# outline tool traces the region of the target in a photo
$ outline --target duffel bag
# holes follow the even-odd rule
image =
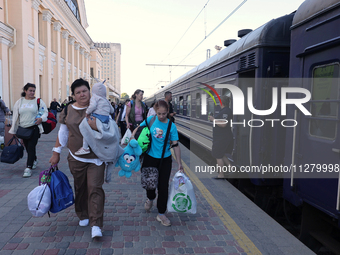
[[[12,138],[4,148],[1,154],[1,158],[0,161],[4,163],[14,164],[16,162],[23,157],[24,148],[20,142],[16,137],[12,137]],[[15,142],[15,144],[11,145],[11,144],[14,140]]]

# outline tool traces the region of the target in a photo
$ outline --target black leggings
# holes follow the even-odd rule
[[[168,157],[163,159],[161,168],[159,172],[158,185],[158,192],[157,205],[158,211],[160,214],[164,214],[166,212],[167,206],[168,195],[169,181],[170,176],[172,167],[172,157],[170,156]],[[143,161],[143,166],[141,167],[158,167],[161,159],[155,158],[152,157],[146,154]],[[147,198],[151,200],[155,199],[156,198],[156,194],[155,190],[147,190]]]
[[[27,159],[27,163],[26,167],[32,169],[33,163],[37,158],[36,155],[36,146],[40,137],[39,127],[38,126],[34,126],[33,130],[34,129],[32,137],[29,139],[23,139],[24,144],[28,155]]]

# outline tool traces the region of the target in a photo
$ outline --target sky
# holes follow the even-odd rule
[[[192,69],[192,65],[197,65],[207,60],[207,50],[210,49],[210,56],[217,54],[216,45],[224,48],[224,40],[237,39],[237,31],[243,29],[255,29],[273,19],[294,12],[304,0],[179,0],[84,0],[88,24],[87,32],[94,42],[121,43],[121,93],[127,93],[130,97],[137,88],[145,91],[144,96],[148,97],[159,89]],[[246,2],[220,26],[222,21],[238,7],[244,1]],[[158,66],[149,66],[153,64]]]

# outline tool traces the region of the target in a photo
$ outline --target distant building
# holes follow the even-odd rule
[[[110,98],[117,97],[121,92],[121,45],[118,43],[95,43],[94,45],[103,56],[102,68],[102,72],[101,79],[105,80],[110,89]]]

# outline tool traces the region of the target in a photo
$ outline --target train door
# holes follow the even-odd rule
[[[300,179],[291,181],[305,202],[307,202],[336,217],[339,209],[338,185],[340,146],[339,102],[340,97],[339,74],[339,61],[334,61],[325,62],[324,59],[334,59],[334,52],[328,51],[328,55],[324,52],[306,56],[304,60],[304,74],[312,78],[303,80],[303,84],[311,93],[311,100],[309,104],[309,110],[313,116],[306,116],[299,112],[297,116],[298,123],[296,135],[296,142],[295,165],[297,165],[296,174]],[[330,177],[331,171],[333,179],[324,177]],[[318,176],[318,178],[310,178]]]
[[[248,125],[248,120],[252,119],[252,115],[248,108],[247,101],[248,100],[244,100],[244,115],[234,115],[234,122],[240,123],[232,126],[235,132],[236,148],[236,161],[238,165],[249,166],[251,162],[250,157],[250,128]],[[243,91],[243,95],[247,95],[247,88],[250,87],[254,88],[255,84],[255,70],[250,72],[244,73],[239,74],[238,87]]]

